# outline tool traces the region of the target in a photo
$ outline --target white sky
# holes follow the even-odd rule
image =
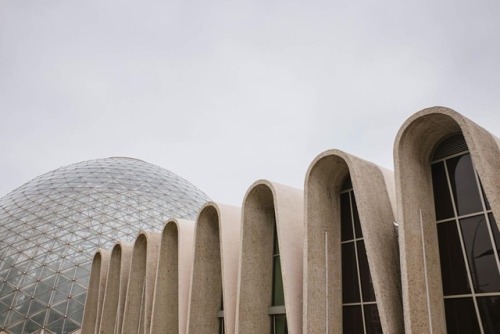
[[[218,202],[240,205],[247,189],[256,179],[265,178],[302,189],[306,171],[313,158],[325,149],[338,148],[393,170],[392,147],[398,129],[413,112],[434,105],[444,105],[455,109],[498,136],[500,132],[500,6],[499,0],[465,1],[364,1],[268,0],[264,1],[116,0],[0,0],[0,197],[37,176],[59,167],[84,160],[114,156],[130,156],[167,168],[190,181]]]

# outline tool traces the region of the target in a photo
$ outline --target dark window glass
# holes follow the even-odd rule
[[[495,242],[495,248],[498,254],[500,254],[500,233],[494,217],[492,213],[488,214],[489,219]]]
[[[485,333],[489,333],[500,334],[500,296],[493,296],[491,297],[483,297],[477,298],[480,313],[483,326]]]
[[[357,271],[354,244],[353,242],[348,242],[350,243],[342,244],[342,283],[343,299],[343,303],[351,303],[360,301]]]
[[[286,315],[282,314],[284,315],[275,315],[274,318],[274,327],[273,334],[288,334],[287,322]]]
[[[363,301],[366,302],[375,301],[375,296],[373,288],[373,285],[369,269],[365,247],[364,242],[362,241],[358,241],[357,244],[358,255],[360,275],[362,290],[363,297]]]
[[[439,244],[439,248],[441,268],[444,295],[453,295],[470,293],[470,289],[467,280],[467,275],[458,233],[455,221],[451,222],[441,223],[437,225]]]
[[[364,313],[365,317],[366,333],[369,334],[381,334],[383,333],[379,316],[378,309],[376,304],[367,304],[369,305],[364,305]]]
[[[357,306],[343,306],[343,333],[348,334],[358,334],[356,333],[362,334],[364,333],[363,326],[363,321],[362,317],[361,306],[355,305]]]
[[[282,276],[281,265],[279,253],[279,245],[276,227],[275,223],[274,232],[274,243],[273,247],[274,251],[273,258],[273,286],[272,305],[275,306],[285,305],[284,300],[284,292]]]
[[[219,334],[223,334],[225,333],[224,324],[224,318],[219,318]]]
[[[439,162],[431,166],[432,170],[433,188],[436,217],[437,220],[441,220],[449,218],[454,216],[453,208],[450,194],[443,162]]]
[[[279,256],[275,256],[274,259],[274,263],[273,286],[273,296],[272,305],[275,306],[285,305],[284,302],[284,293],[282,275],[281,269],[280,258]]]
[[[464,155],[447,160],[447,166],[456,206],[459,215],[463,215],[482,211],[482,207],[479,192],[471,159],[470,154],[466,154]]]
[[[461,228],[469,265],[469,267],[475,290],[477,293],[484,292],[495,292],[500,291],[500,278],[489,233],[485,214],[459,220]]]
[[[353,216],[354,220],[355,236],[356,238],[360,238],[363,237],[362,232],[360,225],[360,221],[358,211],[354,194],[354,192],[351,192],[351,196],[353,209]]]
[[[485,204],[487,210],[491,210],[491,208],[485,193],[482,185],[480,181],[480,183],[481,189],[483,197]]]
[[[448,333],[459,334],[469,334],[480,333],[480,331],[472,298],[455,298],[451,299],[445,299],[445,307],[447,331]]]
[[[353,240],[353,234],[351,214],[351,208],[350,204],[349,193],[344,193],[340,195],[341,217],[341,241],[349,240]]]

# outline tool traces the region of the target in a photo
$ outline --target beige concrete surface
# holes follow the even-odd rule
[[[149,333],[150,326],[151,312],[153,301],[156,275],[161,237],[161,233],[145,232],[141,232],[137,238],[134,244],[126,295],[122,326],[122,333],[132,334],[139,333]]]
[[[209,202],[202,207],[197,219],[195,231],[195,243],[193,273],[191,279],[187,333],[206,334],[218,333],[219,323],[217,315],[221,305],[221,295],[223,293],[225,333],[231,334],[235,332],[235,320],[238,264],[239,258],[241,219],[241,208]]]
[[[407,334],[432,333],[446,333],[444,306],[434,203],[433,196],[430,161],[434,149],[441,140],[452,134],[462,133],[469,148],[473,163],[477,171],[497,223],[500,228],[500,152],[497,138],[484,129],[453,110],[442,107],[432,107],[421,111],[410,117],[402,126],[395,141],[394,150],[397,202],[398,211],[397,218],[400,225],[399,232],[399,242],[401,257],[401,269],[405,325],[405,330]],[[422,237],[426,245],[425,259],[428,276],[424,275],[424,254],[422,244]],[[420,209],[422,214],[423,236],[420,227]]]
[[[111,256],[106,286],[102,311],[100,327],[98,333],[106,334],[121,333],[121,328],[122,317],[124,309],[126,294],[131,262],[132,258],[133,244],[122,242],[118,242],[113,248],[111,252]]]
[[[195,222],[181,219],[170,219],[166,224],[161,235],[161,245],[159,257],[154,296],[154,304],[151,319],[151,329],[150,333],[172,333],[177,334],[186,332],[186,327],[188,307],[189,288],[193,263],[193,253],[194,247],[193,243]]]
[[[99,326],[101,319],[102,304],[106,287],[106,280],[109,267],[111,251],[98,249],[96,252],[92,264],[89,285],[82,323],[82,328],[81,332],[84,334],[92,334],[98,331]]]
[[[263,180],[259,180],[252,185],[247,192],[243,204],[240,261],[239,267],[236,321],[236,333],[270,333],[271,327],[271,318],[268,313],[272,298],[273,230],[276,221],[280,253],[288,328],[290,333],[300,333],[302,328],[302,280],[303,234],[304,229],[303,216],[303,191]]]
[[[403,333],[402,309],[400,292],[397,238],[394,229],[394,214],[391,200],[394,196],[393,177],[390,171],[384,170],[374,164],[338,150],[329,150],[319,155],[311,164],[306,176],[305,185],[305,212],[306,236],[304,258],[304,333],[342,333],[342,272],[340,226],[340,194],[342,182],[350,175],[356,200],[371,275],[382,327],[384,333]]]

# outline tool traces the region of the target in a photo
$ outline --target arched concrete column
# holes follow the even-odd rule
[[[397,238],[394,228],[394,180],[392,172],[382,169],[374,164],[338,150],[330,150],[320,154],[311,164],[305,178],[305,213],[306,237],[304,255],[304,333],[342,333],[342,270],[341,247],[340,194],[343,180],[350,175],[355,196],[371,275],[381,323],[384,333],[403,333],[403,323],[399,276],[399,264]]]
[[[109,269],[110,257],[111,252],[106,250],[99,249],[95,254],[93,260],[88,290],[84,310],[81,333],[87,333],[92,334],[98,331],[99,326],[101,319],[102,304],[106,287],[106,282],[107,274]]]
[[[181,219],[170,219],[166,224],[161,235],[161,245],[160,254],[158,260],[158,270],[156,280],[154,305],[153,310],[151,329],[150,333],[186,333],[186,327],[188,307],[189,289],[190,282],[193,263],[193,248],[194,228],[195,222]]]
[[[254,183],[248,190],[243,203],[241,241],[236,320],[236,333],[270,333],[271,325],[271,318],[268,313],[272,300],[273,229],[276,222],[280,254],[288,327],[289,333],[300,333],[302,328],[302,289],[303,230],[303,191],[263,180]]]
[[[130,266],[132,258],[133,245],[131,243],[119,242],[112,248],[110,262],[103,305],[100,328],[98,333],[108,334],[121,333],[121,325],[125,302],[126,292],[130,270]]]
[[[161,237],[161,233],[141,232],[134,243],[126,296],[122,326],[122,334],[149,333],[152,306],[153,302],[155,282],[158,260]]]
[[[205,334],[217,333],[219,329],[217,314],[220,306],[222,292],[224,303],[224,315],[225,333],[231,334],[235,332],[235,322],[237,281],[240,241],[241,219],[241,208],[209,202],[201,209],[196,223],[195,236],[194,264],[191,279],[188,325],[188,333]]]
[[[398,133],[394,146],[397,204],[398,210],[397,217],[399,224],[399,241],[401,256],[401,269],[405,325],[406,333],[420,333],[429,332],[431,325],[434,333],[445,333],[446,329],[440,264],[430,162],[433,150],[440,141],[452,134],[462,133],[469,149],[474,166],[480,178],[497,224],[500,229],[500,173],[498,172],[500,164],[500,152],[498,139],[484,129],[453,110],[442,107],[432,107],[416,113],[405,122]],[[422,237],[426,244],[426,255],[427,279],[429,294],[428,301],[424,268]],[[422,214],[423,236],[420,228],[420,210]]]

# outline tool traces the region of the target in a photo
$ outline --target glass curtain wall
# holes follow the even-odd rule
[[[274,224],[273,249],[273,271],[272,294],[272,305],[269,310],[269,313],[272,318],[271,325],[272,326],[271,331],[272,334],[288,334],[286,314],[285,307],[284,290],[282,276],[279,245],[276,224]]]
[[[500,333],[500,265],[498,252],[500,248],[500,234],[477,173],[474,168],[468,148],[462,135],[455,135],[442,142],[435,150],[431,164],[437,228],[447,329],[449,333]]]
[[[340,196],[341,216],[342,285],[343,305],[343,333],[356,334],[382,333],[378,310],[369,269],[367,257],[354,194],[350,177],[347,177],[343,184]]]

